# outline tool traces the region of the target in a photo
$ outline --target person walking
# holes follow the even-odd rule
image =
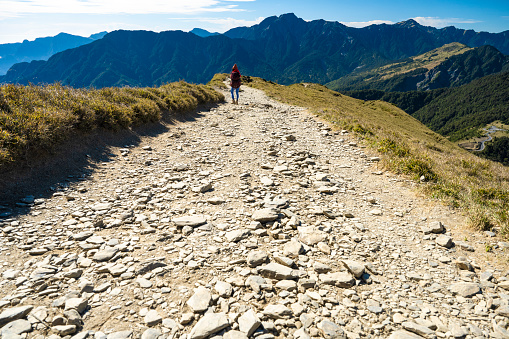
[[[239,94],[239,89],[241,85],[241,75],[238,69],[237,64],[234,64],[233,68],[232,66],[232,71],[230,75],[230,80],[231,78],[230,84],[231,88],[232,104],[238,104]],[[236,94],[236,98],[235,100],[234,94],[234,90]]]

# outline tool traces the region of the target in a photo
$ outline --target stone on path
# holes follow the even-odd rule
[[[14,335],[20,335],[23,333],[27,333],[31,331],[32,331],[32,324],[27,320],[22,319],[18,319],[11,322],[1,328],[0,337],[4,338],[8,338]]]
[[[207,223],[207,221],[205,217],[201,215],[192,215],[190,216],[185,216],[174,218],[172,220],[175,224],[176,225],[181,227],[186,226],[194,227],[202,225],[206,223]]]
[[[279,214],[277,210],[270,208],[265,208],[256,211],[253,213],[252,218],[253,220],[258,221],[263,223],[276,220],[279,216]]]
[[[156,325],[162,322],[162,318],[156,310],[149,310],[147,314],[146,314],[144,318],[144,322],[147,326],[151,327]]]
[[[238,320],[239,328],[240,331],[245,333],[249,338],[254,332],[261,324],[261,323],[256,314],[252,309],[250,309],[242,315]]]
[[[277,319],[281,319],[286,317],[292,315],[292,310],[285,306],[281,304],[271,304],[266,306],[262,313],[268,317],[270,318]]]
[[[12,321],[23,318],[32,310],[34,306],[28,305],[27,306],[23,306],[5,309],[0,314],[0,327],[2,327]]]
[[[258,267],[258,271],[261,275],[272,279],[281,280],[292,279],[296,278],[294,270],[286,266],[276,263],[272,262],[264,266]]]
[[[453,294],[456,294],[466,298],[471,297],[476,294],[477,294],[482,291],[481,290],[479,284],[475,283],[463,282],[458,282],[460,283],[455,283],[450,286],[449,289]]]
[[[365,268],[364,264],[355,261],[349,260],[342,260],[342,262],[347,269],[351,273],[358,279],[360,279],[363,274],[364,274]]]
[[[94,260],[99,262],[108,261],[114,257],[117,253],[119,251],[118,248],[114,247],[109,247],[109,246],[104,249],[97,252],[93,257]]]
[[[387,338],[390,339],[423,339],[423,337],[417,334],[404,330],[399,330],[394,332]]]
[[[203,312],[207,310],[209,306],[212,299],[212,295],[208,289],[202,286],[201,286],[196,289],[196,290],[194,294],[188,299],[187,304],[195,313]]]
[[[146,330],[142,333],[141,339],[158,339],[162,334],[162,332],[158,329],[152,328],[150,328]]]
[[[342,328],[338,325],[330,321],[326,320],[322,320],[317,326],[322,332],[322,333],[325,338],[332,339],[342,339],[346,338],[346,336]]]
[[[191,331],[187,339],[201,339],[206,338],[230,325],[226,314],[222,313],[206,313],[196,324]]]
[[[355,278],[350,273],[346,272],[334,272],[336,273],[320,274],[319,277],[320,281],[321,281],[325,284],[329,285],[333,285],[342,288],[347,288],[352,287],[355,283]]]
[[[447,248],[451,248],[453,245],[453,241],[451,237],[446,235],[440,235],[435,240],[438,245]]]
[[[430,223],[421,227],[421,229],[424,234],[428,234],[432,233],[437,234],[443,233],[445,229],[441,222],[439,221],[433,221],[435,222],[430,222]]]

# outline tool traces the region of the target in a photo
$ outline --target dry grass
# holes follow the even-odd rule
[[[263,90],[271,97],[290,104],[306,107],[319,116],[327,120],[339,128],[353,131],[368,146],[379,153],[385,167],[392,171],[409,175],[418,182],[424,176],[426,184],[421,187],[430,196],[441,200],[445,203],[465,211],[469,217],[469,225],[472,229],[485,230],[497,227],[505,237],[509,237],[509,168],[488,160],[482,159],[466,151],[429,129],[421,123],[395,106],[381,101],[367,102],[347,97],[318,84],[299,84],[283,86],[257,78],[251,78],[250,86]]]
[[[57,144],[68,138],[76,131],[87,131],[99,128],[116,130],[151,122],[159,121],[163,115],[193,110],[200,104],[222,101],[225,97],[208,86],[188,84],[184,82],[175,82],[155,88],[105,88],[96,90],[76,89],[59,85],[35,86],[6,85],[0,87],[0,166],[12,163],[24,158],[29,153],[38,149],[50,150]]]

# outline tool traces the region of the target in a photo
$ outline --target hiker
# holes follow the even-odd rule
[[[230,77],[231,81],[230,80],[231,92],[232,100],[232,104],[238,104],[239,93],[239,89],[241,85],[241,75],[238,69],[237,64],[234,64]],[[234,89],[236,93],[236,99],[235,101],[234,93]]]

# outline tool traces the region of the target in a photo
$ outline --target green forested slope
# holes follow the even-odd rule
[[[347,92],[343,93],[362,100],[382,100],[392,103],[410,114],[436,132],[449,137],[453,141],[476,135],[478,128],[498,120],[506,124],[509,123],[509,72],[506,72],[487,76],[473,81],[468,84],[455,88],[426,91],[398,92],[387,93],[387,92],[371,90]]]

